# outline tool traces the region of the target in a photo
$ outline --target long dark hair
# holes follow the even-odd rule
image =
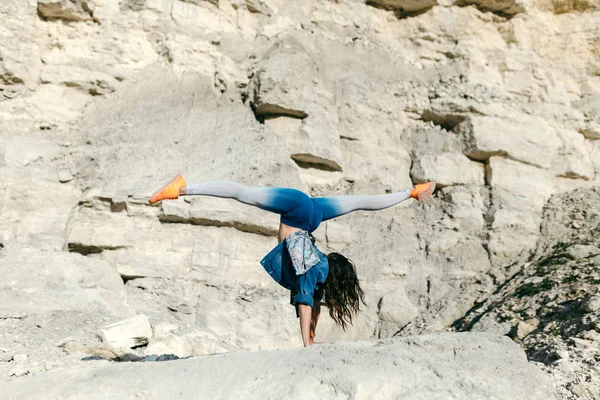
[[[329,273],[323,287],[323,295],[325,304],[329,310],[329,314],[334,321],[345,331],[348,324],[352,324],[352,319],[360,310],[360,302],[366,305],[364,298],[364,293],[360,287],[354,263],[343,255],[334,252],[327,255],[329,266]]]

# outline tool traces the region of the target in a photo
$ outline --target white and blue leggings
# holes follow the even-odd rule
[[[281,215],[281,222],[287,225],[312,232],[318,227],[321,222],[358,210],[368,210],[372,211],[384,209],[393,206],[410,198],[410,188],[396,193],[366,196],[344,196],[312,198],[298,190],[289,188],[267,187],[247,187],[237,183],[228,181],[213,181],[186,185],[185,190],[185,195],[201,195],[234,199],[242,203],[257,207],[261,209]]]

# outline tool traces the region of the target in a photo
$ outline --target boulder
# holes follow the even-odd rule
[[[583,303],[582,302],[581,308],[584,312],[593,313],[597,313],[600,309],[600,296],[591,296],[587,298],[586,298]]]
[[[156,355],[173,354],[180,358],[203,355],[236,351],[238,347],[223,337],[219,337],[209,330],[202,330],[195,328],[182,328],[177,325],[161,323],[154,326],[154,336],[149,346],[144,349],[144,353],[148,356]]]
[[[145,346],[151,341],[153,332],[147,316],[141,314],[109,324],[101,327],[99,332],[102,340],[104,342],[112,348],[119,351]]]
[[[43,396],[47,397],[126,398],[142,393],[151,393],[156,397],[170,398],[177,396],[206,398],[218,393],[224,397],[244,396],[250,393],[264,398],[299,397],[368,399],[376,392],[378,396],[421,400],[423,396],[436,398],[505,399],[524,398],[533,399],[557,399],[552,382],[539,368],[528,362],[522,350],[508,338],[471,333],[467,334],[441,334],[383,340],[375,342],[338,343],[284,351],[233,353],[211,357],[204,357],[160,363],[124,363],[77,371],[69,370],[52,372],[4,383],[3,388],[9,399],[28,399]],[[89,387],[102,388],[90,392]]]
[[[382,297],[379,303],[379,310],[378,315],[381,321],[380,337],[390,337],[400,330],[416,317],[419,313],[417,308],[411,303],[406,294],[404,289],[400,288]]]
[[[506,115],[490,116],[471,116],[459,124],[456,128],[463,141],[465,148],[465,154],[471,158],[479,160],[486,160],[493,155],[505,156],[529,164],[544,168],[550,167],[554,158],[562,144],[555,130],[542,118],[518,113],[506,113]]]
[[[415,181],[415,183],[433,181],[440,187],[462,184],[484,185],[484,164],[472,161],[462,154],[448,153],[440,154],[426,154],[416,157],[411,169],[411,175]]]
[[[580,259],[588,257],[594,255],[600,254],[600,250],[597,246],[591,245],[587,245],[578,244],[571,246],[568,250],[568,254],[574,259]]]

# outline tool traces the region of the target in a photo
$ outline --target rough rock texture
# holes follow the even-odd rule
[[[250,185],[275,185],[299,188],[313,195],[372,194],[401,189],[432,178],[441,184],[433,199],[423,203],[409,202],[381,212],[352,214],[323,224],[316,234],[323,251],[342,251],[356,262],[368,303],[350,331],[342,332],[322,317],[317,340],[363,339],[437,331],[447,328],[512,275],[550,234],[539,228],[550,196],[600,184],[600,63],[597,1],[453,1],[131,0],[5,0],[0,3],[0,256],[13,279],[0,283],[18,292],[19,304],[7,302],[6,310],[15,316],[0,321],[3,348],[23,367],[12,374],[12,362],[0,361],[3,377],[55,368],[65,348],[64,363],[78,363],[75,349],[96,349],[98,328],[131,315],[146,314],[152,327],[176,325],[173,336],[163,332],[164,354],[191,354],[188,344],[207,333],[191,353],[233,349],[251,350],[293,347],[300,344],[296,319],[285,292],[261,271],[258,261],[276,242],[277,217],[225,200],[194,198],[149,207],[146,197],[180,171],[190,180],[229,179]],[[55,332],[52,317],[77,330],[70,342],[62,328]],[[26,255],[31,254],[44,279],[34,283]],[[10,338],[14,330],[24,332],[14,346]],[[62,296],[62,289],[74,295],[72,300]],[[44,364],[44,347],[52,361]]]
[[[95,6],[93,1],[77,0],[38,0],[38,15],[43,18],[52,19],[61,19],[67,21],[78,21],[87,20],[92,18]]]
[[[580,189],[571,194],[552,197],[545,209],[542,230],[546,234],[534,256],[525,264],[512,267],[513,275],[489,298],[475,306],[465,317],[454,324],[455,329],[492,332],[510,336],[524,347],[529,359],[540,363],[556,382],[563,399],[597,399],[600,394],[600,300],[600,265],[594,260],[600,253],[600,191]]]
[[[53,398],[131,398],[140,397],[152,399],[164,398],[253,397],[279,398],[283,397],[337,399],[347,398],[364,399],[371,397],[417,399],[431,398],[510,399],[518,398],[537,399],[555,399],[554,389],[548,378],[537,368],[527,362],[520,349],[508,339],[478,334],[442,334],[371,342],[339,343],[317,346],[310,349],[230,354],[159,363],[143,364],[132,363],[106,366],[81,371],[69,370],[46,373],[27,379],[2,384],[8,399],[33,399],[41,396]]]
[[[106,263],[100,260],[87,259],[78,255],[64,253],[48,252],[30,249],[18,250],[9,249],[3,252],[0,261],[0,273],[3,278],[0,284],[0,319],[17,318],[55,311],[63,311],[101,313],[116,315],[127,315],[131,312],[125,301],[125,292],[119,275]]]
[[[124,320],[120,321],[104,326],[100,328],[100,334],[102,341],[106,343],[110,346],[117,349],[130,349],[136,347],[144,346],[148,344],[152,338],[152,329],[146,315],[137,315]]]

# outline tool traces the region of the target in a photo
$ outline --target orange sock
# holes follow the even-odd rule
[[[420,201],[425,199],[430,196],[433,192],[436,186],[435,182],[426,182],[428,183],[420,184],[416,185],[414,189],[412,189],[410,193],[410,197]]]
[[[153,204],[159,201],[167,199],[177,199],[181,188],[186,186],[187,184],[181,173],[180,174],[163,187],[153,194],[149,201],[150,204]]]

